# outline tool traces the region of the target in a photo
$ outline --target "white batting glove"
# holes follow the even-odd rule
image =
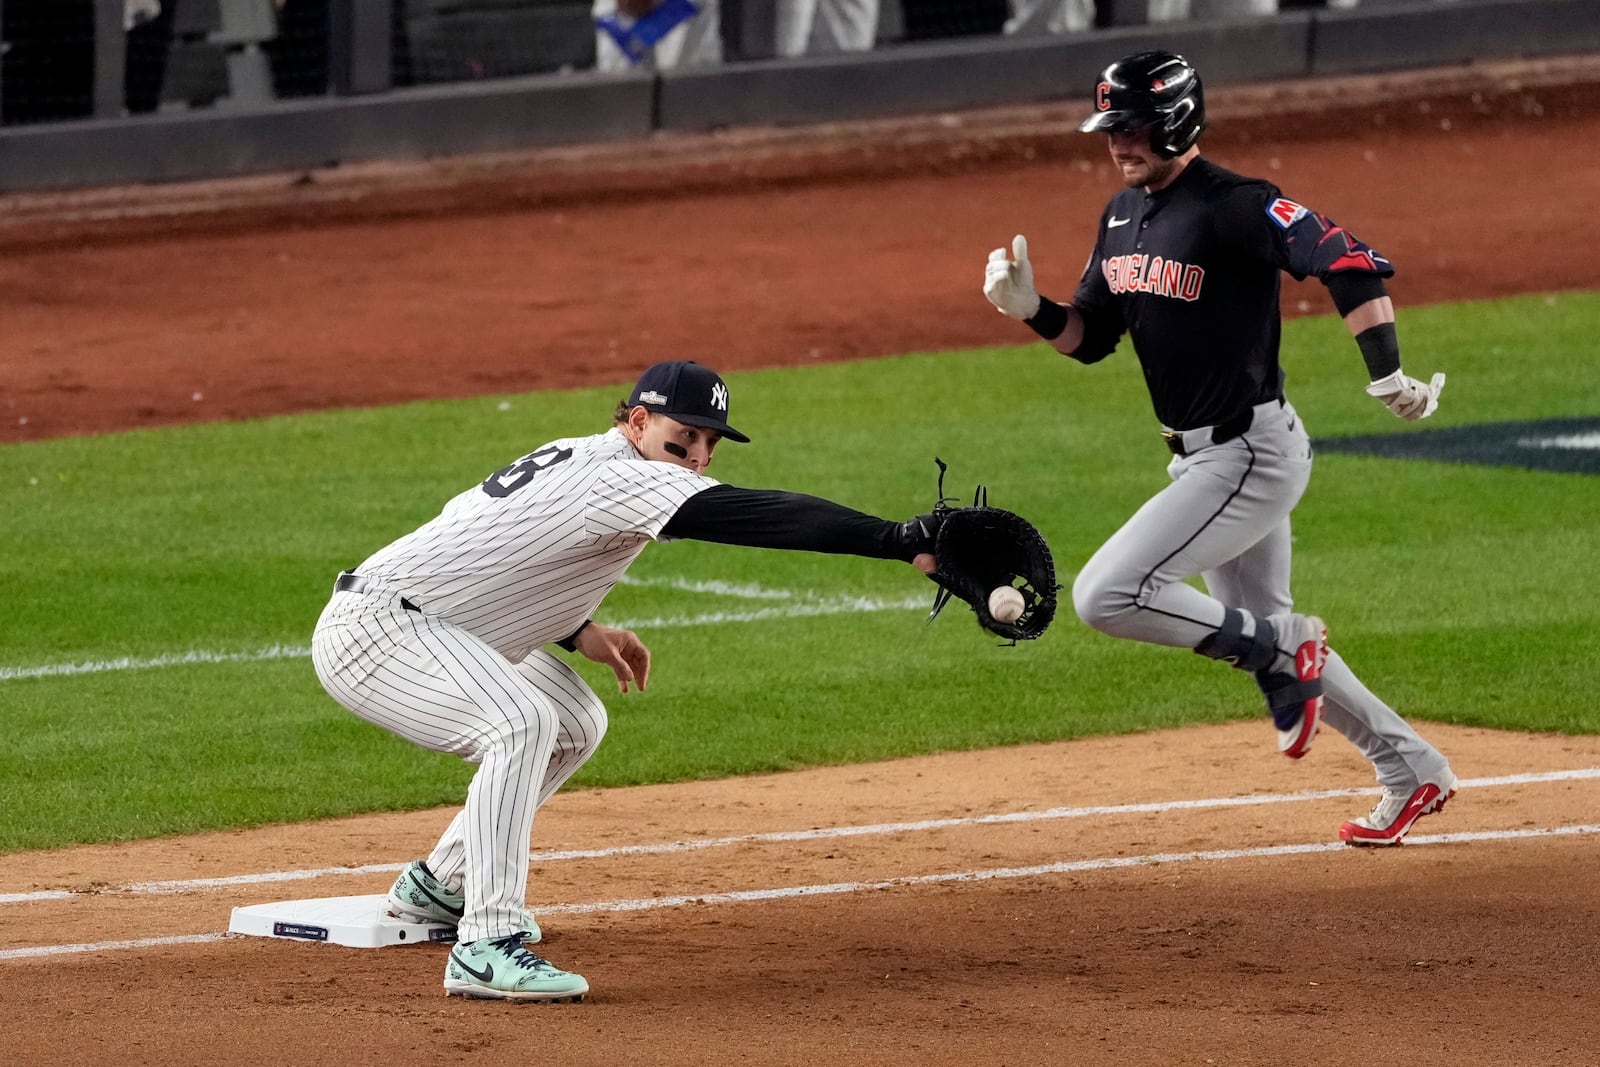
[[[1435,373],[1427,384],[1397,371],[1370,383],[1365,392],[1383,402],[1396,416],[1409,420],[1417,420],[1427,418],[1437,409],[1439,396],[1447,378],[1443,372]]]
[[[1005,248],[997,248],[990,253],[985,270],[984,295],[1002,313],[1020,320],[1030,319],[1039,311],[1040,296],[1035,287],[1033,269],[1028,257],[1026,237],[1020,234],[1013,237],[1012,258],[1008,258]]]

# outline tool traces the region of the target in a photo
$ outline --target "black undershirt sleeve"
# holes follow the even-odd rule
[[[663,527],[662,536],[752,547],[809,551],[911,561],[914,546],[902,544],[902,524],[878,518],[817,497],[779,490],[751,490],[720,483],[689,498]]]
[[[1080,307],[1076,309],[1082,317],[1084,324],[1083,340],[1073,352],[1069,353],[1070,357],[1084,364],[1093,364],[1109,356],[1116,348],[1125,330],[1120,314],[1112,310],[1100,309],[1091,311]]]

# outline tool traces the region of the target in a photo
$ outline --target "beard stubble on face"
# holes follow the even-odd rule
[[[1177,159],[1154,159],[1141,155],[1117,156],[1116,161],[1126,186],[1130,188],[1159,188],[1170,178],[1177,166]]]

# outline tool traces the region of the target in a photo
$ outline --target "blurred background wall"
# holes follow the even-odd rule
[[[655,132],[823,122],[1085,98],[1099,69],[1120,55],[1153,46],[1182,52],[1199,66],[1210,86],[1418,68],[1483,60],[1600,52],[1600,3],[1595,0],[0,0],[0,192],[200,179],[380,160],[415,160],[546,146],[644,138]]]

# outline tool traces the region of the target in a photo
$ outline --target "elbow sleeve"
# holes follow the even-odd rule
[[[1342,271],[1327,276],[1323,281],[1340,315],[1344,316],[1370,301],[1389,295],[1383,278],[1363,271]]]

